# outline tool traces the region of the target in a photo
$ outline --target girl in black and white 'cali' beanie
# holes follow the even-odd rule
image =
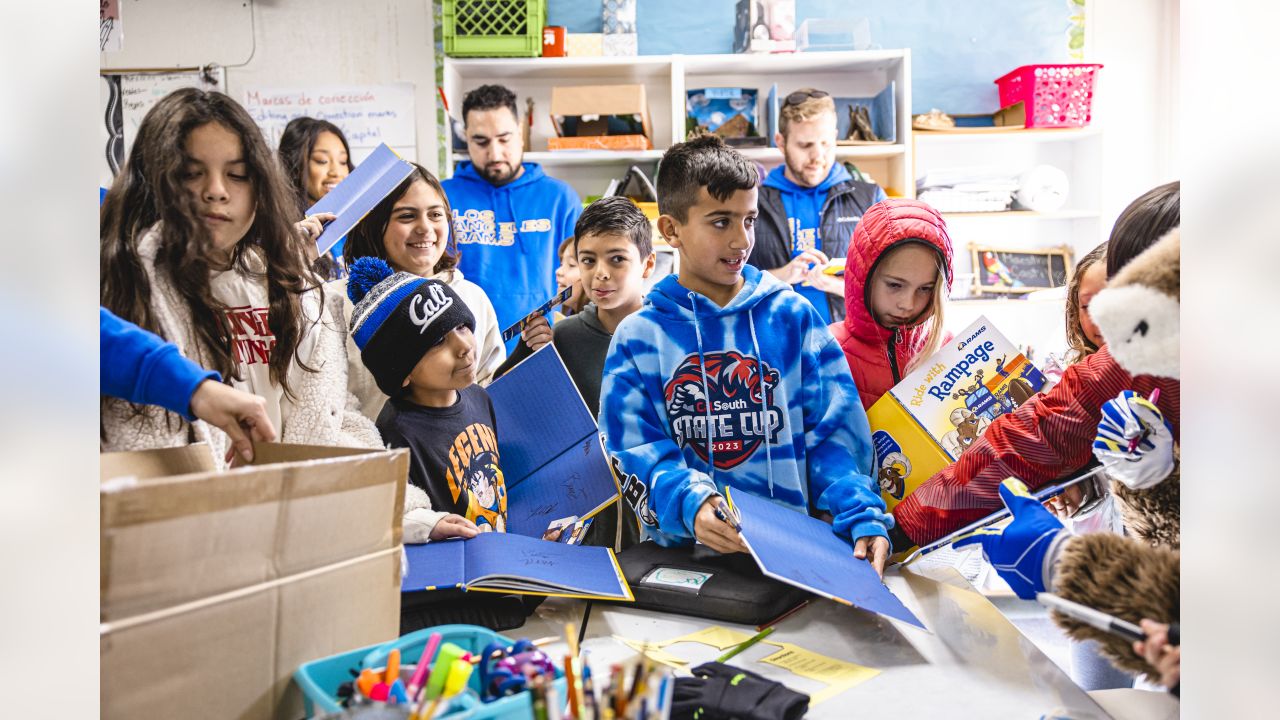
[[[455,328],[465,325],[474,332],[475,318],[460,296],[446,284],[406,272],[395,272],[383,259],[364,256],[355,261],[349,271],[348,294],[355,306],[351,321],[350,333],[361,352],[362,363],[368,368],[380,390],[391,398],[399,396],[405,380],[426,352],[439,343]]]

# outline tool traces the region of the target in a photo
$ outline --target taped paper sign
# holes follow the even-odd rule
[[[357,165],[380,144],[386,144],[403,158],[416,160],[416,135],[413,85],[408,82],[383,85],[351,85],[288,87],[249,86],[245,89],[244,106],[261,129],[272,147],[278,147],[280,137],[289,121],[304,116],[326,120],[338,126],[346,137],[351,148],[351,161]]]

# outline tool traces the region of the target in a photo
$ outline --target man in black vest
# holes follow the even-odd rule
[[[865,210],[887,196],[877,184],[853,179],[844,166],[835,162],[837,120],[835,103],[826,91],[803,87],[787,96],[780,110],[779,129],[774,141],[783,151],[785,163],[769,173],[760,187],[754,247],[748,262],[791,284],[814,305],[827,324],[844,318],[844,279],[824,272],[830,259],[844,260],[855,228]]]

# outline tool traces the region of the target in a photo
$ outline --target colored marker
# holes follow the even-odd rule
[[[360,693],[365,698],[370,698],[373,687],[377,681],[377,677],[372,669],[364,668],[356,681],[356,686]]]
[[[716,504],[714,512],[716,517],[723,522],[728,524],[740,533],[742,529],[741,524],[735,512],[727,506],[723,498],[720,498]]]
[[[386,684],[390,685],[399,679],[400,657],[400,650],[397,648],[390,651],[388,657],[383,680]]]
[[[1132,454],[1137,448],[1141,439],[1146,434],[1141,432],[1129,441],[1128,449],[1128,453]],[[1153,404],[1153,405],[1157,403],[1160,396],[1160,388],[1154,388],[1149,397],[1149,402]]]
[[[925,555],[947,546],[976,530],[1011,516],[1011,512],[1005,507],[946,536],[919,548],[907,556],[900,564],[904,566]],[[1038,501],[1043,502],[1060,494],[1067,488],[1104,471],[1105,466],[1099,466],[1078,476],[1036,492],[1034,496]]]
[[[442,640],[442,635],[437,632],[430,635],[423,651],[419,658],[417,666],[407,688],[407,692],[411,700],[416,699],[428,675],[431,663]]]
[[[723,663],[744,651],[774,632],[776,628],[772,627],[768,627],[758,633],[747,640],[731,648],[716,659],[716,662]]]
[[[795,606],[785,611],[781,614],[773,619],[761,624],[757,627],[757,631],[762,631],[767,628],[774,626],[805,608],[809,604],[810,600],[803,600]]]
[[[1145,641],[1147,637],[1144,631],[1137,625],[1087,606],[1065,599],[1051,593],[1041,592],[1036,595],[1037,601],[1049,608],[1097,629],[1122,637],[1132,642]]]

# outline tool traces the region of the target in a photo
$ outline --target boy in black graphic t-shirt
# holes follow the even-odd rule
[[[506,530],[507,499],[496,438],[494,410],[486,392],[476,384],[475,319],[465,304],[447,285],[404,272],[395,272],[379,258],[361,258],[352,265],[347,289],[355,305],[351,323],[352,336],[379,388],[390,397],[376,423],[384,441],[393,447],[407,447],[411,452],[409,483],[405,498],[404,542],[420,543],[452,537],[472,537],[478,532]]]

